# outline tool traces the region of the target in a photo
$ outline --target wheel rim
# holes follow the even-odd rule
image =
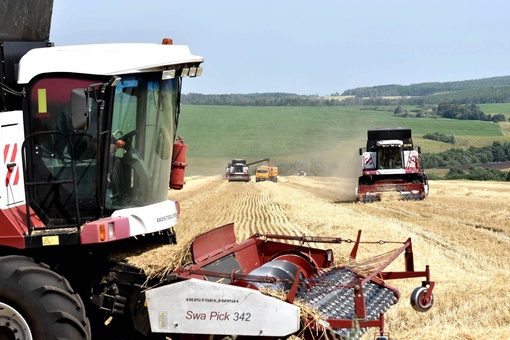
[[[26,340],[33,340],[33,338],[28,324],[22,315],[14,308],[4,303],[0,303],[0,340],[9,340],[13,339]]]

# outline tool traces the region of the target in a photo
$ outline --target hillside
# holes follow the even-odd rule
[[[369,241],[405,241],[408,237],[412,238],[416,270],[422,270],[428,263],[431,271],[431,279],[436,281],[434,306],[428,313],[417,313],[410,306],[409,297],[413,289],[421,284],[419,279],[396,280],[387,283],[399,289],[402,298],[386,314],[386,326],[393,339],[505,339],[510,333],[510,301],[508,297],[508,283],[510,272],[510,183],[439,181],[430,182],[431,191],[428,199],[424,201],[396,202],[388,200],[371,204],[357,204],[348,200],[353,196],[353,183],[348,179],[333,177],[281,177],[278,183],[267,182],[229,183],[218,176],[195,176],[186,178],[187,183],[183,190],[170,192],[171,197],[179,199],[181,206],[180,221],[177,228],[178,244],[158,247],[142,255],[129,257],[130,262],[144,265],[151,272],[166,270],[168,265],[175,265],[181,259],[195,236],[211,229],[231,222],[235,223],[238,240],[243,240],[256,232],[301,235],[331,236],[353,239],[359,229],[363,230],[363,239]],[[361,245],[358,259],[370,257],[387,251],[389,245]],[[352,245],[340,244],[333,247],[336,259],[342,262]],[[401,271],[403,263],[397,261],[391,267]],[[374,339],[372,331],[363,336],[363,340]]]
[[[393,105],[397,104],[416,105],[426,104],[435,105],[444,102],[450,102],[464,104],[510,103],[510,76],[501,76],[481,79],[447,82],[430,82],[405,85],[394,84],[355,88],[346,90],[341,93],[337,92],[329,96],[307,95],[301,95],[290,93],[208,94],[190,93],[182,95],[182,103],[193,105],[225,105],[248,106],[334,106],[357,105]]]
[[[395,84],[374,86],[370,87],[361,87],[344,91],[341,95],[346,96],[375,97],[394,96],[399,96],[403,97],[410,96],[427,96],[435,94],[441,94],[447,92],[454,92],[475,90],[503,88],[510,86],[510,76],[502,76],[500,77],[495,77],[472,80],[457,81],[449,82],[430,82],[405,85],[399,85]]]

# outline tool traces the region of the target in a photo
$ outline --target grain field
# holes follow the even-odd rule
[[[430,183],[430,195],[426,201],[395,201],[390,198],[371,204],[359,204],[352,202],[354,188],[352,181],[330,177],[280,177],[277,183],[268,182],[230,183],[220,177],[195,176],[186,179],[187,183],[181,192],[172,191],[170,197],[179,199],[181,206],[181,215],[177,230],[178,244],[189,244],[195,235],[234,221],[238,240],[243,240],[256,232],[300,235],[331,236],[354,239],[359,228],[363,231],[362,241],[405,241],[408,237],[412,238],[416,270],[424,270],[427,263],[431,269],[431,279],[436,282],[434,307],[427,313],[416,313],[409,304],[409,297],[414,288],[421,285],[421,279],[396,280],[388,282],[400,290],[401,298],[386,314],[387,328],[393,339],[507,339],[510,335],[510,183],[455,181],[434,181]],[[358,259],[370,257],[387,251],[388,244],[359,247]],[[154,251],[164,252],[168,264],[176,255],[180,245],[170,245]],[[342,244],[333,247],[337,261],[342,261],[348,254],[351,246]],[[397,260],[390,269],[403,270],[403,262]],[[363,339],[373,339],[373,331],[366,333]]]

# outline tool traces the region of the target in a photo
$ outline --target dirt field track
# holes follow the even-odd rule
[[[425,270],[425,265],[430,264],[432,280],[436,281],[434,307],[427,313],[416,313],[409,304],[409,297],[413,289],[421,285],[421,279],[400,280],[388,282],[400,290],[401,299],[386,315],[387,328],[393,339],[510,339],[510,183],[436,181],[430,183],[430,195],[426,201],[395,201],[390,198],[371,204],[352,203],[354,188],[352,181],[337,178],[311,177],[280,177],[278,183],[267,182],[229,183],[220,177],[198,177],[188,177],[186,186],[179,192],[171,191],[171,196],[181,201],[181,216],[177,231],[178,243],[183,244],[190,242],[195,235],[230,222],[235,223],[238,240],[242,240],[257,232],[303,235],[332,236],[354,239],[358,230],[363,229],[362,241],[405,241],[408,237],[412,238],[416,270]],[[358,260],[392,250],[384,245],[359,247]],[[341,244],[333,247],[337,261],[342,261],[351,249],[349,244]],[[164,247],[165,255],[172,258],[178,245]],[[391,268],[403,270],[403,262],[397,260]],[[373,332],[368,332],[363,339],[373,339]]]

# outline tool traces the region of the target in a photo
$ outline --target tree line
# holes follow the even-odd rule
[[[181,95],[181,101],[183,104],[196,105],[217,105],[240,106],[346,106],[350,104],[339,99],[321,97],[317,95],[300,95],[289,93],[264,93],[242,94],[206,94],[190,93]]]
[[[450,169],[448,173],[442,179],[449,180],[465,180],[488,181],[510,181],[510,172],[499,171],[501,170],[488,169],[481,167],[472,166],[466,171],[456,168]]]
[[[340,97],[333,93],[331,96],[305,95],[301,95],[290,93],[263,93],[241,94],[204,94],[194,93],[182,94],[181,101],[184,104],[195,105],[220,105],[243,106],[355,106],[353,105],[363,106],[417,105],[437,105],[443,102],[449,102],[455,104],[476,104],[499,103],[506,103],[510,102],[510,86],[502,88],[478,89],[439,94],[434,94],[426,96],[406,97],[396,97],[392,98],[384,97],[363,97],[359,95],[348,97]]]
[[[421,155],[422,163],[425,168],[443,168],[463,166],[469,166],[475,164],[480,164],[510,161],[510,142],[503,142],[495,141],[492,145],[480,148],[472,147],[468,148],[468,149],[454,148],[438,153],[424,153]]]
[[[426,168],[450,168],[447,174],[442,178],[435,178],[438,176],[429,176],[430,179],[461,180],[461,179],[487,181],[485,180],[502,181],[510,181],[510,171],[506,172],[500,170],[487,168],[487,164],[492,163],[506,162],[510,161],[510,142],[493,142],[492,145],[480,148],[471,147],[466,150],[455,148],[437,154],[423,153],[421,156],[422,165]]]
[[[443,142],[443,143],[456,144],[456,138],[454,134],[450,135],[446,135],[441,133],[436,132],[434,133],[425,134],[423,137],[425,139],[433,140]]]
[[[401,117],[428,118],[441,118],[465,120],[476,120],[498,122],[502,122],[506,120],[506,118],[501,112],[493,115],[484,113],[478,105],[474,104],[460,104],[444,102],[436,106],[426,105],[420,105],[412,109],[404,109],[399,104],[393,111],[394,115]],[[374,111],[378,109],[378,107],[371,107]]]
[[[370,106],[379,105],[437,105],[444,102],[459,104],[510,103],[510,76],[503,76],[474,80],[447,82],[434,82],[406,85],[385,85],[352,89],[347,90],[342,93],[336,92],[327,97],[316,95],[301,95],[290,93],[262,93],[240,94],[205,94],[193,93],[183,94],[181,100],[183,104],[198,105],[218,105],[251,106],[335,106],[362,105]]]

